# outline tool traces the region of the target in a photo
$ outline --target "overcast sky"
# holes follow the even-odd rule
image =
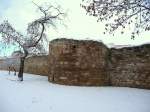
[[[67,26],[67,28],[60,26],[59,25],[57,30],[53,30],[51,29],[47,30],[47,34],[50,41],[51,40],[57,38],[66,38],[83,39],[87,39],[101,40],[106,44],[113,43],[119,45],[127,45],[129,44],[136,45],[150,42],[150,40],[148,36],[150,35],[150,32],[144,32],[139,35],[135,40],[131,40],[130,36],[131,30],[132,32],[132,27],[128,27],[127,31],[123,36],[119,33],[120,32],[116,33],[114,37],[111,35],[103,35],[104,29],[104,24],[99,22],[99,23],[96,22],[96,18],[92,17],[89,17],[85,12],[80,6],[80,4],[82,0],[35,0],[33,1],[40,5],[46,2],[48,3],[59,4],[66,11],[68,15],[65,21],[65,23]],[[37,8],[32,2],[33,0],[4,0],[0,0],[0,22],[1,22],[6,19],[18,30],[23,33],[25,32],[28,23],[32,21],[37,18],[40,14],[37,10]]]

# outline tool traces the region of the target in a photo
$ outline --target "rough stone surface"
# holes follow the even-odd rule
[[[111,56],[110,61],[111,63],[109,68],[110,68],[109,72],[111,85],[116,86],[124,86],[133,87],[146,88],[150,89],[150,45],[141,45],[143,46],[131,47],[119,49],[111,49]]]
[[[91,85],[100,86],[104,86],[109,84],[108,81],[107,64],[108,50],[106,46],[102,43],[94,41],[83,41],[64,39],[58,39],[56,40],[55,40],[50,43],[49,51],[49,62],[50,68],[49,81],[61,84],[74,85],[84,85],[93,86]]]
[[[54,83],[70,85],[99,86],[108,86],[106,85],[116,86],[133,87],[150,89],[150,44],[142,45],[143,46],[130,47],[115,49],[117,48],[108,49],[103,43],[94,41],[82,40],[81,41],[68,39],[57,39],[52,41],[51,40],[49,47],[49,51],[50,51],[48,56],[42,56],[30,57],[26,59],[25,64],[25,72],[30,73],[44,75],[48,76],[49,81]],[[0,60],[0,69],[7,70],[8,64],[12,63],[12,60]],[[18,61],[15,61],[16,63],[15,67],[18,67]]]
[[[19,66],[19,60],[17,59],[12,58],[9,58],[5,59],[0,59],[0,70],[10,70],[8,69],[10,65],[11,68],[11,66],[15,67],[15,68],[18,72]]]
[[[145,45],[134,47],[128,47],[124,48],[116,49],[115,48],[109,49],[103,44],[99,42],[91,41],[81,41],[61,39],[56,39],[58,40],[55,40],[50,43],[49,64],[50,66],[49,81],[61,84],[74,85],[85,85],[104,86],[102,85],[121,86],[130,87],[145,88],[150,89],[150,45]]]
[[[29,73],[41,75],[48,76],[49,72],[48,69],[49,71],[48,66],[48,56],[46,55],[44,56],[36,56],[30,57],[25,60],[25,65],[24,72]]]
[[[48,66],[48,57],[47,55],[45,56],[38,56],[28,57],[25,61],[24,72],[26,73],[37,74],[41,75],[48,76],[49,72],[48,69],[49,71]],[[19,69],[20,62],[19,59],[16,59],[9,58],[5,59],[1,59],[0,62],[0,69],[3,70],[8,70],[8,68],[10,65],[14,67],[15,67],[16,71],[20,70]]]

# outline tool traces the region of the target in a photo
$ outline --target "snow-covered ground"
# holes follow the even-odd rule
[[[114,87],[84,87],[66,86],[54,84],[52,84],[47,81],[47,77],[43,76],[33,75],[29,74],[25,74],[23,82],[13,81],[16,77],[12,75],[8,75],[8,72],[4,71],[0,71],[0,112],[150,112],[150,90],[139,89]]]

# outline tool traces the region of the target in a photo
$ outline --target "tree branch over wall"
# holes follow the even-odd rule
[[[149,31],[150,29],[150,1],[148,0],[81,0],[83,1],[81,5],[82,9],[83,7],[89,15],[92,16],[96,17],[98,22],[101,21],[101,22],[106,21],[108,22],[105,25],[105,30],[107,30],[103,33],[107,32],[111,34],[111,33],[115,34],[113,33],[120,28],[125,29],[128,25],[133,24],[134,24],[135,27],[133,32],[131,34],[131,38],[134,39],[136,35],[143,31]],[[113,20],[113,22],[109,22],[109,20]],[[121,31],[122,35],[124,32],[125,31]],[[85,4],[86,2],[86,6]]]

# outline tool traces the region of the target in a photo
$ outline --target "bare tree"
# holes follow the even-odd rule
[[[43,15],[39,18],[28,24],[27,30],[27,34],[26,35],[22,35],[20,32],[16,31],[14,27],[7,21],[5,21],[1,24],[0,25],[0,32],[2,35],[2,40],[4,44],[5,42],[7,46],[8,44],[13,45],[18,45],[18,48],[19,46],[23,53],[22,57],[21,55],[20,58],[20,66],[18,75],[19,81],[23,81],[24,63],[24,62],[26,58],[29,54],[29,53],[38,52],[42,52],[45,50],[43,46],[44,43],[47,42],[48,42],[48,40],[46,36],[45,31],[47,27],[47,25],[51,26],[56,27],[56,22],[60,21],[63,19],[64,15],[61,10],[60,7],[61,6],[55,7],[52,5],[47,6],[49,7],[44,7],[40,6],[33,2],[38,8],[38,9]]]
[[[89,15],[97,17],[97,21],[108,21],[110,20],[114,22],[107,22],[105,25],[105,30],[107,30],[103,33],[108,32],[114,34],[114,30],[115,31],[120,28],[122,29],[121,34],[123,34],[125,29],[127,25],[134,24],[134,29],[131,35],[131,38],[134,39],[136,34],[137,35],[143,31],[149,31],[150,29],[150,0],[82,0],[83,2],[81,5],[82,9],[83,7]],[[84,4],[86,1],[86,5]]]

